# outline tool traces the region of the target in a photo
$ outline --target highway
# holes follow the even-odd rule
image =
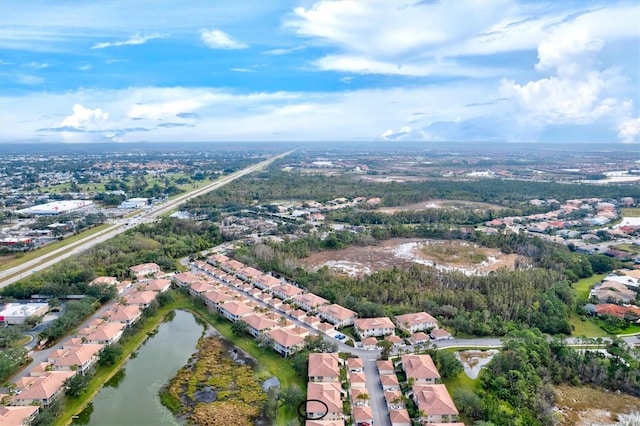
[[[140,224],[152,222],[158,217],[174,209],[187,201],[228,184],[239,178],[270,165],[274,161],[284,157],[294,151],[288,151],[221,178],[205,186],[175,197],[162,204],[154,206],[133,218],[123,218],[107,228],[96,233],[87,236],[48,253],[9,269],[0,271],[0,289],[47,268],[64,259],[87,250],[99,243],[103,242]]]

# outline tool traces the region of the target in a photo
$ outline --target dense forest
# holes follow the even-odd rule
[[[134,230],[117,236],[107,242],[98,245],[79,256],[60,262],[45,272],[29,277],[3,289],[0,295],[24,300],[34,294],[42,294],[58,297],[74,294],[85,294],[101,299],[105,299],[99,287],[86,285],[97,276],[113,276],[122,279],[129,275],[128,268],[132,265],[149,262],[157,263],[164,271],[173,271],[177,268],[176,259],[190,255],[213,246],[221,242],[220,234],[217,226],[211,222],[194,222],[168,218],[157,224],[137,226]]]
[[[539,238],[530,238],[523,234],[507,233],[487,234],[440,227],[396,227],[392,235],[387,234],[387,229],[372,229],[371,233],[333,232],[322,238],[316,233],[292,242],[260,244],[239,249],[236,254],[240,260],[287,276],[319,295],[354,310],[362,317],[370,317],[424,310],[438,316],[443,325],[461,333],[477,335],[503,335],[515,327],[535,327],[550,334],[571,334],[569,316],[576,304],[570,284],[578,279],[590,276],[595,272],[606,272],[617,266],[610,258],[602,259],[579,254]],[[326,268],[313,272],[301,268],[298,260],[314,251],[337,249],[353,244],[375,244],[376,237],[405,236],[446,239],[462,239],[487,247],[498,248],[507,253],[519,253],[528,258],[514,270],[502,269],[487,275],[468,275],[455,271],[440,271],[429,267],[418,265],[405,270],[397,268],[378,272],[361,278],[353,278],[333,273]]]
[[[337,176],[328,176],[317,174],[303,174],[292,172],[271,171],[244,177],[216,191],[190,201],[187,205],[188,209],[194,211],[216,208],[222,209],[250,205],[255,201],[262,203],[281,200],[312,200],[324,202],[340,197],[380,197],[384,206],[399,206],[436,199],[462,200],[494,203],[510,208],[520,210],[524,208],[523,202],[537,198],[562,200],[595,197],[607,199],[626,197],[640,198],[640,187],[634,186],[574,184],[560,184],[549,182],[540,182],[494,179],[472,180],[430,180],[422,182],[394,182],[384,183],[367,181],[353,175]],[[535,207],[526,207],[535,212]]]
[[[605,350],[572,350],[560,339],[550,341],[536,329],[511,332],[503,341],[503,349],[490,363],[481,378],[481,389],[478,396],[465,392],[454,396],[458,407],[471,419],[490,421],[497,426],[508,425],[551,425],[556,424],[554,417],[555,394],[553,386],[560,384],[597,386],[613,391],[619,391],[636,396],[640,396],[640,367],[638,361],[629,354],[623,342],[615,339],[605,344]]]

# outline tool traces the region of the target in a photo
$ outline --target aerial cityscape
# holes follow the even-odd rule
[[[253,1],[56,2],[5,0],[0,25],[0,351],[0,426],[60,425],[497,426],[639,425],[640,419],[640,7],[635,2],[413,1]]]

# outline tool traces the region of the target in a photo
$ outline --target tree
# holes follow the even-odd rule
[[[338,348],[336,342],[326,340],[322,335],[319,334],[315,335],[309,335],[304,338],[304,350],[309,352],[316,353],[328,353],[337,352]]]
[[[278,396],[278,400],[281,402],[284,407],[286,407],[288,412],[295,410],[300,402],[304,399],[305,395],[300,387],[296,383],[286,387],[281,390]]]
[[[106,366],[113,365],[119,360],[123,352],[122,348],[119,344],[115,343],[103,348],[100,354],[99,361],[100,366]]]
[[[385,339],[384,339],[377,342],[375,345],[381,349],[381,356],[380,354],[381,359],[385,360],[389,359],[389,356],[394,346],[393,343]]]
[[[81,374],[77,374],[70,378],[65,381],[66,389],[66,395],[73,399],[77,398],[85,392],[90,381],[90,377],[86,375]]]
[[[241,336],[247,333],[248,331],[248,325],[245,321],[241,320],[237,320],[237,321],[233,323],[231,327],[233,334],[237,336]]]
[[[301,351],[296,353],[291,357],[290,361],[293,368],[300,377],[306,378],[308,373],[309,353],[305,351]]]

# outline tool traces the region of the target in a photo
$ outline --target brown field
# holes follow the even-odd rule
[[[423,202],[404,206],[384,207],[376,209],[376,211],[391,214],[400,211],[418,211],[437,208],[449,209],[472,210],[499,210],[505,208],[499,205],[487,203],[458,200],[432,200]]]
[[[505,255],[497,249],[480,247],[464,241],[446,241],[422,239],[407,239],[397,238],[385,241],[376,246],[358,247],[350,247],[345,249],[315,253],[302,260],[303,266],[313,270],[326,266],[333,271],[353,276],[362,276],[393,267],[406,268],[416,264],[422,264],[444,270],[459,270],[468,274],[485,274],[503,267],[512,268],[516,260],[524,257],[514,254]]]
[[[639,424],[635,422],[640,420],[640,399],[627,395],[599,390],[584,386],[579,387],[565,386],[558,386],[556,390],[556,405],[563,417],[563,421],[559,424],[563,426],[576,425],[580,426],[595,425],[627,425]]]
[[[0,255],[0,266],[4,264],[8,263],[15,259],[15,255]]]

